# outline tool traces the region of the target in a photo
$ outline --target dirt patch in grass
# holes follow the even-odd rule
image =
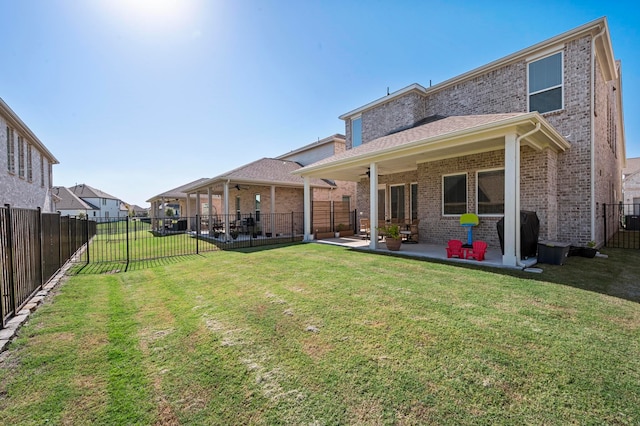
[[[319,337],[316,336],[303,340],[302,344],[302,348],[303,352],[316,361],[324,358],[326,354],[333,350],[334,350],[334,346],[329,343],[322,341]]]

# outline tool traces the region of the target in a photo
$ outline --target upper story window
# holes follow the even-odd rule
[[[6,128],[7,150],[7,159],[8,171],[11,173],[15,173],[15,150],[14,137],[14,133],[13,129],[8,126]]]
[[[532,62],[528,63],[528,89],[529,111],[537,111],[542,113],[559,110],[563,109],[563,56],[562,51]]]
[[[41,187],[44,187],[45,185],[45,175],[44,162],[44,158],[42,155],[40,158],[40,181]]]
[[[32,152],[33,150],[31,144],[28,144],[27,147],[27,180],[30,182],[34,181],[33,180],[33,165]]]
[[[500,215],[504,214],[504,183],[505,179],[504,174],[504,169],[499,170],[479,171],[477,174],[477,211],[479,215]]]
[[[361,115],[357,117],[352,119],[351,122],[351,131],[352,149],[362,144],[362,120]]]
[[[467,175],[466,174],[447,175],[443,177],[443,215],[461,215],[467,213]]]
[[[22,136],[18,135],[18,175],[23,178],[24,178],[25,174],[25,159],[24,140]]]

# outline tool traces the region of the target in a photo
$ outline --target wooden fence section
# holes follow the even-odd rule
[[[18,209],[8,206],[0,208],[0,258],[2,272],[0,286],[0,329],[4,327],[7,320],[16,315],[33,294],[42,288],[45,283],[88,241],[91,229],[95,229],[95,222],[92,227],[89,221],[62,217],[58,214],[43,214],[40,210]]]

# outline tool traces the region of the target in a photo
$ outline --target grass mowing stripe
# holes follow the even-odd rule
[[[109,403],[104,421],[108,424],[150,424],[153,417],[153,406],[150,396],[149,384],[147,379],[137,336],[137,324],[134,318],[135,314],[135,306],[126,299],[122,281],[117,276],[110,276],[105,283],[108,287],[109,313],[107,328],[108,346],[107,350]]]

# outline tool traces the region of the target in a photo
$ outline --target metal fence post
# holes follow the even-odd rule
[[[44,238],[43,235],[42,212],[40,207],[37,207],[37,217],[38,215],[37,228],[38,239],[39,251],[38,249],[40,271],[39,276],[40,288],[44,283],[44,265],[43,246],[43,242]]]
[[[604,244],[606,248],[608,242],[607,223],[607,203],[603,204],[603,211],[604,231]]]
[[[199,214],[196,214],[196,254],[199,254],[199,247],[200,229],[200,218]]]
[[[290,219],[291,227],[291,242],[293,242],[295,241],[295,237],[294,232],[295,232],[294,227],[294,213],[292,210],[291,215],[291,221]]]
[[[6,219],[7,223],[6,227],[7,231],[7,269],[8,267],[7,275],[9,279],[9,301],[15,315],[15,307],[16,303],[15,294],[15,288],[16,282],[14,274],[13,249],[14,248],[13,243],[12,212],[10,204],[4,204],[7,210]],[[3,325],[4,327],[4,315],[9,314],[5,312],[2,319]]]
[[[126,260],[125,273],[128,269],[129,263],[130,262],[129,241],[129,218],[127,215],[126,222],[126,226],[125,224],[126,230],[125,234],[126,244]]]
[[[89,239],[89,222],[88,217],[84,220],[80,222],[82,224],[84,221],[85,235],[85,245],[86,243],[85,251],[87,254],[87,260],[86,264],[89,265],[90,261]]]

